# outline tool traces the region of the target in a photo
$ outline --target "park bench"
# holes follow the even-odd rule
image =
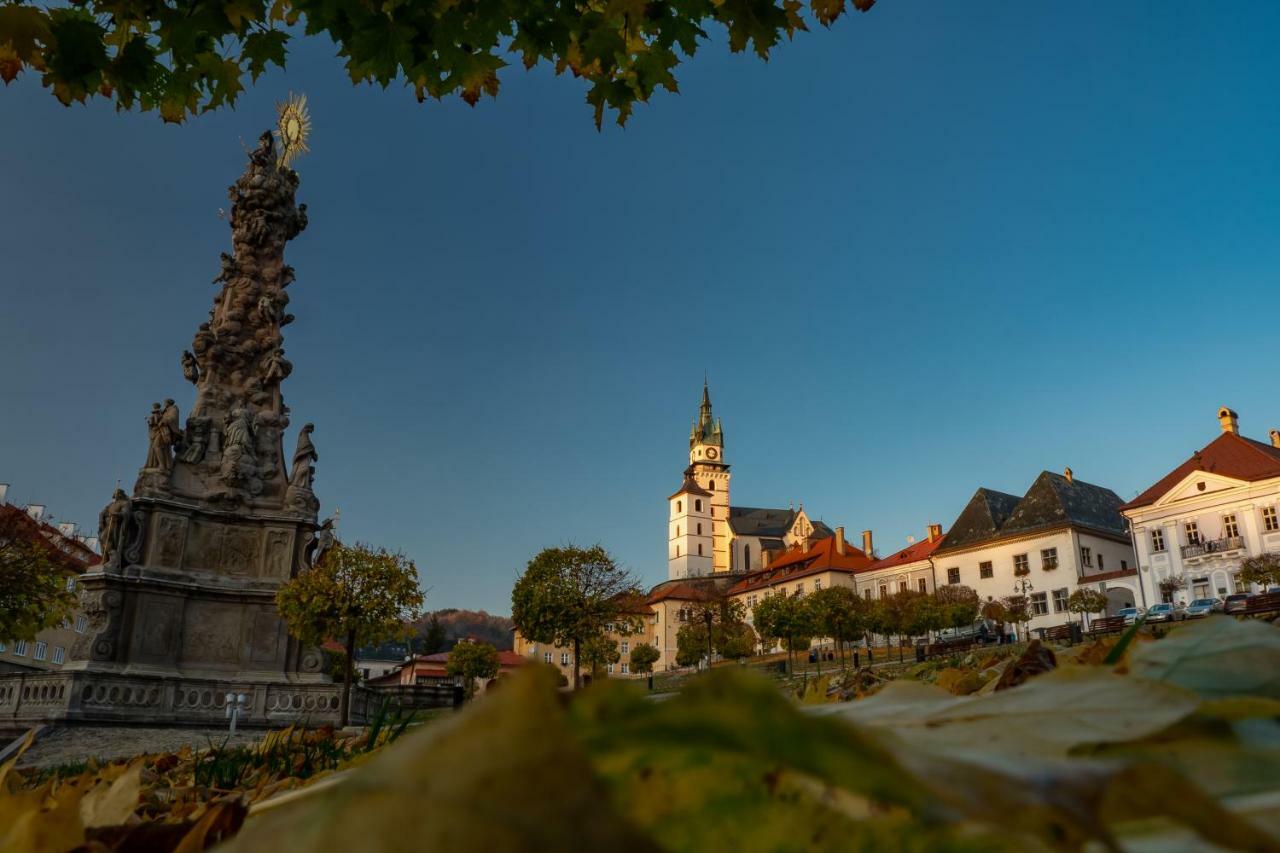
[[[1250,597],[1247,601],[1246,608],[1237,615],[1253,616],[1280,612],[1280,593],[1263,593]]]
[[[1061,625],[1055,626],[1048,628],[1038,629],[1043,642],[1066,642],[1071,643],[1073,640],[1073,623],[1066,623]]]
[[[1093,636],[1121,631],[1125,629],[1126,625],[1124,616],[1112,616],[1095,619],[1091,621],[1088,633]]]

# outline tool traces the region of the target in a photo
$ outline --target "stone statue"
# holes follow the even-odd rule
[[[153,403],[152,409],[147,417],[148,435],[148,451],[144,468],[157,471],[168,472],[171,464],[170,451],[171,443],[167,441],[163,424],[163,413],[159,403]]]
[[[289,479],[290,487],[312,490],[314,474],[314,464],[318,459],[318,454],[310,436],[314,429],[314,425],[309,423],[301,428],[293,458],[292,468]]]
[[[325,554],[335,545],[336,539],[333,528],[334,521],[332,517],[325,520],[315,532],[308,552],[308,565],[313,567],[320,563]]]
[[[222,462],[221,471],[223,481],[232,484],[239,483],[247,471],[252,469],[255,461],[252,425],[248,412],[241,407],[232,410],[223,432]]]
[[[218,276],[214,278],[212,283],[219,283],[230,282],[235,276],[237,271],[234,257],[224,252],[220,254],[221,269]]]
[[[276,322],[279,312],[275,300],[268,292],[259,297],[256,307],[257,314],[260,320],[264,323],[272,323]]]
[[[186,445],[181,457],[182,461],[191,464],[202,462],[208,446],[211,424],[209,418],[193,415],[188,418],[187,428]]]
[[[269,384],[282,382],[291,373],[292,367],[291,363],[283,357],[283,349],[277,347],[268,353],[265,363],[264,381]]]
[[[110,503],[101,510],[99,521],[99,537],[104,567],[118,567],[121,553],[128,541],[128,535],[133,516],[131,500],[122,489],[117,488]]]
[[[199,367],[194,355],[189,351],[184,351],[181,360],[183,375],[186,380],[193,384],[198,384],[200,374]]]

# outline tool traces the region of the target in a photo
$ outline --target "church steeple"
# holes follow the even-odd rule
[[[731,538],[729,499],[730,467],[723,458],[723,431],[719,420],[714,417],[708,383],[705,379],[698,416],[691,427],[689,459],[681,489],[669,498],[669,576],[674,579],[731,570],[730,548]]]
[[[720,421],[713,416],[712,406],[709,394],[709,385],[705,379],[698,420],[695,423],[691,432],[690,445],[691,449],[699,444],[723,448],[723,434]]]

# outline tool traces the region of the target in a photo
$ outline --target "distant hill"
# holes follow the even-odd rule
[[[513,623],[509,617],[494,615],[482,610],[478,611],[453,608],[449,608],[426,613],[414,624],[419,636],[425,636],[433,615],[440,623],[449,649],[457,640],[471,637],[494,646],[499,650],[512,650],[512,631]]]

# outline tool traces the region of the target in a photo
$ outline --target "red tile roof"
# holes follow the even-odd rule
[[[941,546],[944,539],[944,536],[937,536],[931,542],[927,539],[911,544],[906,548],[896,553],[876,561],[867,567],[866,571],[874,571],[878,569],[890,568],[923,560],[929,556]]]
[[[669,599],[695,601],[704,601],[714,599],[714,593],[692,583],[678,582],[662,584],[652,590],[647,599],[648,604],[653,604]]]
[[[736,594],[829,571],[845,572],[851,574],[869,569],[873,562],[862,550],[846,543],[844,554],[837,553],[835,546],[835,537],[826,537],[816,542],[807,549],[794,548],[787,551],[783,556],[772,561],[769,567],[751,574],[729,589],[729,594]]]
[[[93,552],[88,546],[73,537],[67,536],[51,524],[33,517],[23,508],[12,504],[0,504],[0,525],[15,535],[21,535],[44,546],[51,556],[63,564],[64,568],[81,573],[91,566],[101,562],[101,557]]]
[[[1209,444],[1128,503],[1121,506],[1121,510],[1136,508],[1153,504],[1192,472],[1202,471],[1244,481],[1255,481],[1280,476],[1280,449],[1233,433],[1224,432]]]

